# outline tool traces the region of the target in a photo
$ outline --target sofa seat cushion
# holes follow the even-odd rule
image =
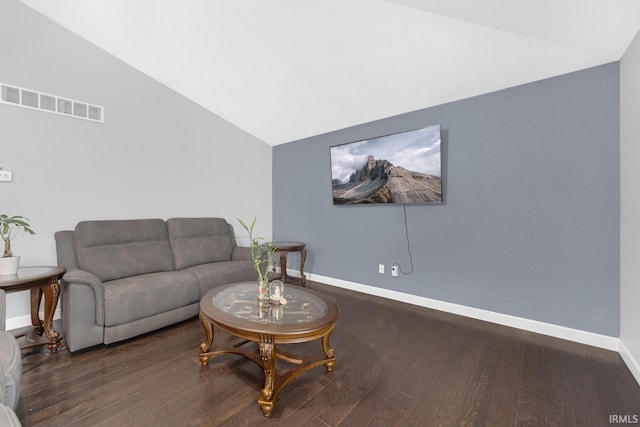
[[[219,262],[197,265],[181,271],[194,273],[198,278],[200,285],[200,292],[202,296],[212,288],[226,284],[250,281],[257,281],[257,273],[253,267],[252,261],[248,260],[243,260],[239,261],[231,261]]]
[[[105,326],[113,326],[122,324],[158,314],[199,302],[200,298],[200,289],[198,279],[194,273],[185,271],[172,271],[168,272],[153,273],[104,282],[105,314]]]
[[[4,397],[2,403],[13,409],[16,408],[20,395],[20,391],[22,371],[22,361],[20,349],[17,341],[11,333],[4,331],[0,331],[0,383],[3,389],[0,395]]]

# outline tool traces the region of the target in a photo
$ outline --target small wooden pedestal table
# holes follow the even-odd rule
[[[285,386],[299,375],[315,367],[325,365],[326,371],[331,373],[336,361],[334,350],[329,345],[329,340],[339,315],[339,308],[333,301],[317,293],[297,287],[285,287],[284,292],[287,302],[284,306],[257,302],[257,283],[247,282],[215,288],[205,294],[200,303],[200,319],[205,332],[205,342],[201,343],[199,360],[203,366],[207,366],[211,357],[224,354],[236,354],[241,355],[260,366],[264,372],[264,386],[257,402],[264,416],[271,415],[277,396]],[[320,339],[323,353],[312,356],[295,356],[282,352],[280,348],[276,349],[276,345],[308,342]],[[211,351],[214,335],[214,327],[246,341],[230,348]],[[283,364],[276,365],[276,359],[291,364],[291,368],[283,373],[277,373]],[[251,351],[240,346],[249,342],[258,342],[258,350]]]
[[[52,266],[44,266],[40,267],[23,267],[19,269],[16,275],[0,276],[0,287],[7,293],[27,290],[31,291],[31,320],[35,330],[33,336],[27,336],[27,344],[20,347],[25,348],[46,344],[49,350],[53,352],[57,351],[60,345],[62,337],[53,327],[53,318],[59,298],[60,289],[59,280],[66,271],[64,267]],[[44,321],[39,318],[39,307],[44,293]],[[37,339],[36,335],[42,335],[46,335],[47,341]]]
[[[287,283],[287,254],[290,252],[301,252],[300,269],[301,278],[299,280],[302,285],[306,286],[306,277],[304,273],[304,266],[306,258],[306,247],[305,243],[296,241],[276,241],[267,243],[275,249],[275,251],[280,253],[280,261],[282,282]]]

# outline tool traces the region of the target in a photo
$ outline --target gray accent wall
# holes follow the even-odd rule
[[[16,0],[1,0],[0,5],[0,82],[105,106],[105,124],[0,104],[0,167],[13,172],[13,183],[0,182],[0,213],[23,215],[31,219],[36,236],[19,236],[14,242],[14,252],[22,257],[22,265],[56,264],[54,231],[73,228],[78,221],[92,219],[163,218],[186,216],[223,216],[238,229],[236,219],[258,217],[258,234],[271,236],[271,146],[249,134],[171,90],[29,8]],[[8,294],[8,318],[21,318],[29,313],[28,293]],[[187,63],[183,72],[191,72]]]
[[[277,146],[273,149],[273,234],[277,240],[305,240],[309,249],[306,271],[328,277],[616,337],[620,334],[620,287],[619,63],[613,63],[386,119]],[[389,272],[392,263],[400,263],[403,271],[410,271],[403,207],[395,205],[337,206],[332,205],[329,146],[440,123],[442,129],[444,205],[407,205],[406,211],[414,272],[393,279]],[[378,263],[386,264],[386,275],[378,274]]]

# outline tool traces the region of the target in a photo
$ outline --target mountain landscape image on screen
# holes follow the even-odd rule
[[[427,128],[331,147],[332,173],[332,188],[333,202],[337,205],[386,203],[412,204],[417,203],[442,203],[442,189],[440,171],[440,127],[435,125]]]
[[[361,169],[356,171],[351,175],[348,183],[334,182],[333,189],[334,204],[373,203],[436,203],[441,202],[441,179],[432,175],[411,171],[399,166],[395,166],[386,160],[375,160],[373,156],[369,156],[367,164]]]

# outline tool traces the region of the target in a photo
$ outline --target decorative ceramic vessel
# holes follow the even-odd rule
[[[11,257],[6,257],[0,258],[0,276],[13,275],[17,274],[19,266],[19,262],[20,258],[19,256],[15,256]]]

